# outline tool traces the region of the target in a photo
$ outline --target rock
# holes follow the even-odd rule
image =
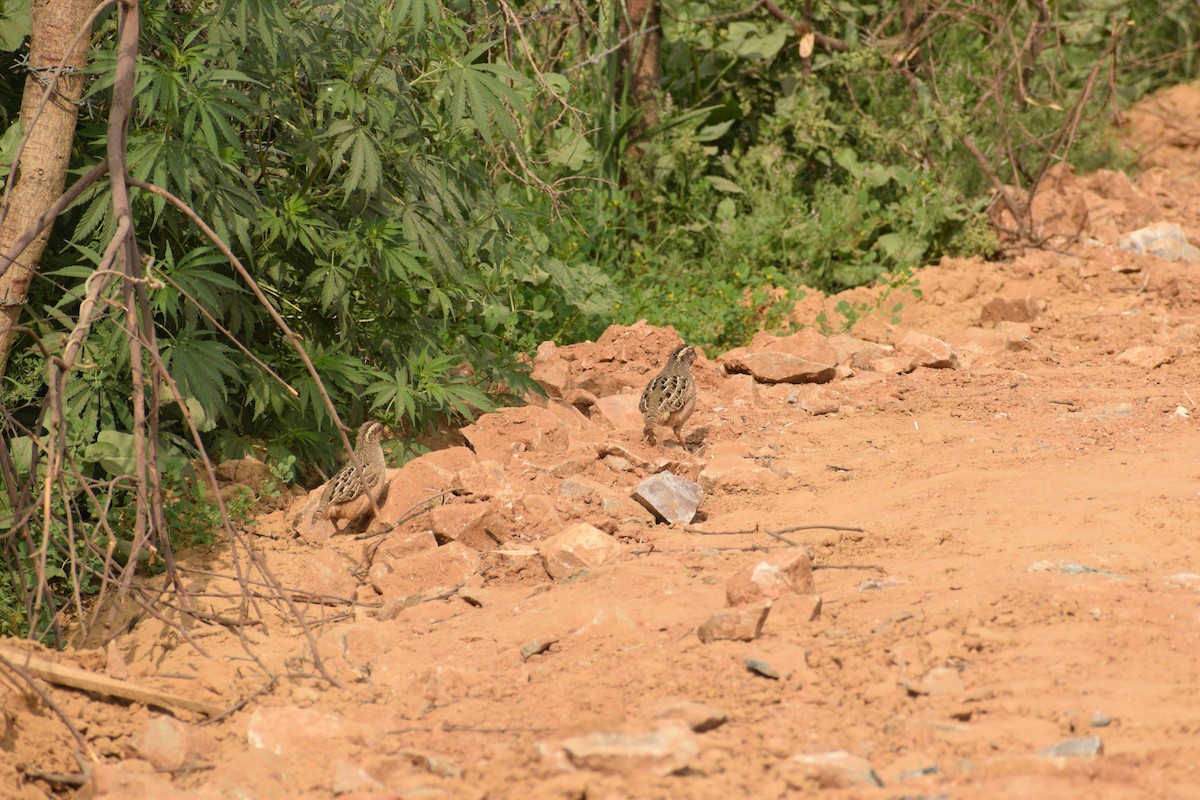
[[[743,659],[744,664],[750,672],[772,680],[781,680],[785,675],[777,670],[769,663],[760,659],[748,657]]]
[[[228,460],[215,465],[214,470],[220,483],[233,483],[247,487],[257,493],[274,480],[274,476],[268,466],[253,456],[247,456],[242,458]]]
[[[345,556],[333,549],[325,547],[305,559],[303,571],[296,584],[296,588],[315,596],[349,599],[353,597],[358,584],[352,573],[352,565]]]
[[[701,641],[706,644],[718,640],[731,640],[752,641],[760,635],[771,608],[771,601],[767,600],[757,604],[719,610],[697,629],[697,634]]]
[[[1126,364],[1148,371],[1168,363],[1173,360],[1174,356],[1170,348],[1160,346],[1134,346],[1126,350],[1117,356],[1117,361]]]
[[[1019,298],[1006,298],[997,296],[988,301],[982,308],[980,320],[983,325],[993,325],[1003,321],[1023,322],[1027,323],[1036,320],[1041,310],[1042,302],[1030,296]]]
[[[434,549],[422,551],[403,559],[385,561],[382,570],[371,569],[371,584],[382,597],[386,614],[381,611],[381,619],[391,618],[401,608],[461,586],[478,570],[481,562],[480,554],[458,541]],[[381,567],[377,560],[375,567]]]
[[[484,551],[492,548],[502,540],[494,534],[489,535],[489,531],[496,526],[496,512],[487,505],[480,503],[455,503],[435,507],[429,514],[429,527],[439,545],[444,545],[450,542],[459,542],[477,551]]]
[[[1050,239],[1057,243],[1077,241],[1081,233],[1087,229],[1089,219],[1087,206],[1079,181],[1074,174],[1074,166],[1067,164],[1059,164],[1047,170],[1030,204],[1030,217],[1033,223],[1033,234],[1039,239]],[[1003,228],[1016,229],[1012,219],[1001,203],[995,206]]]
[[[190,792],[185,793],[176,789],[167,777],[151,773],[151,767],[145,762],[134,761],[109,764],[102,762],[90,764],[90,779],[82,791],[73,796],[87,797],[93,800],[123,800],[127,798],[154,798],[158,800],[184,800],[193,796]]]
[[[641,520],[646,520],[646,510],[629,498],[613,491],[607,487],[593,481],[577,477],[571,477],[560,484],[559,493],[564,497],[571,498],[584,504],[598,507],[606,516],[619,520],[631,518]]]
[[[821,615],[822,605],[822,599],[818,594],[804,593],[799,594],[787,593],[774,600],[771,615],[771,627],[773,631],[786,632],[796,631],[797,627],[806,625],[819,619]]]
[[[914,366],[935,369],[957,369],[959,365],[957,356],[952,348],[940,339],[913,331],[909,331],[904,334],[896,345],[896,357],[908,358]]]
[[[986,355],[994,355],[1010,350],[1010,343],[1009,338],[1003,330],[992,328],[969,327],[947,338],[947,344],[958,352],[971,352]]]
[[[758,384],[752,375],[744,374],[727,375],[726,379],[720,383],[720,402],[726,406],[739,407],[754,406],[759,400]]]
[[[342,796],[357,792],[383,792],[387,787],[376,778],[363,766],[359,762],[344,760],[339,760],[334,763],[332,779],[330,788],[335,796]]]
[[[503,503],[510,503],[517,497],[513,486],[500,463],[492,460],[484,460],[458,472],[458,480],[464,492],[481,500],[495,499]]]
[[[415,749],[401,749],[395,752],[398,759],[407,764],[435,776],[452,779],[456,779],[462,777],[462,771],[454,762],[447,758],[428,751]]]
[[[131,739],[130,745],[132,752],[162,770],[176,770],[184,768],[213,754],[217,748],[217,741],[204,731],[168,716],[154,716]]]
[[[559,453],[565,451],[568,445],[567,433],[559,417],[553,411],[535,406],[513,407],[482,415],[476,422],[461,429],[462,433],[479,459],[495,461],[502,465],[508,463],[515,457],[527,451],[542,453]]]
[[[1100,737],[1086,737],[1067,740],[1038,751],[1038,755],[1057,757],[1091,757],[1103,755],[1104,751],[1103,743]]]
[[[662,777],[688,769],[699,757],[699,747],[692,732],[682,725],[671,725],[646,734],[631,734],[599,732],[563,740],[562,747],[571,765],[579,768],[609,773],[628,774],[636,772],[649,772]]]
[[[814,594],[815,588],[810,557],[803,549],[794,548],[771,553],[735,573],[726,583],[726,594],[727,604],[732,607],[776,599],[785,593]]]
[[[917,752],[909,752],[898,759],[882,771],[882,779],[885,784],[898,783],[910,780],[939,774],[940,770],[936,762],[923,753]]]
[[[1116,403],[1107,403],[1096,406],[1092,406],[1078,411],[1069,411],[1060,416],[1064,419],[1091,419],[1098,420],[1127,417],[1132,416],[1134,409],[1133,404],[1128,402],[1118,402]]]
[[[812,786],[823,789],[846,788],[856,786],[882,787],[882,783],[875,771],[867,760],[844,751],[834,751],[817,754],[798,754],[792,757],[788,763],[795,771],[790,771],[787,779],[789,787],[799,790]]]
[[[278,756],[311,758],[313,753],[326,751],[330,743],[346,737],[353,731],[342,716],[289,705],[274,707],[257,707],[250,716],[246,730],[247,740],[251,748],[265,750]]]
[[[558,500],[548,495],[533,493],[524,496],[519,502],[517,508],[516,523],[530,526],[539,531],[553,530],[562,526],[563,520],[557,509]]]
[[[1102,728],[1103,727],[1107,727],[1112,724],[1113,719],[1103,712],[1097,710],[1093,715],[1090,723],[1092,727]]]
[[[596,400],[590,411],[591,418],[600,422],[616,430],[624,430],[641,431],[643,424],[641,413],[639,409],[640,395],[631,393],[603,396]]]
[[[842,397],[840,393],[828,385],[806,385],[790,390],[795,394],[794,401],[790,392],[788,402],[796,402],[801,409],[813,416],[818,416],[831,413],[836,413],[841,405]]]
[[[748,459],[728,454],[722,454],[714,457],[707,463],[698,477],[700,487],[705,490],[711,490],[717,487],[737,487],[741,489],[754,489],[777,486],[780,481],[779,476],[770,470]]]
[[[422,551],[435,549],[438,545],[435,536],[427,530],[406,534],[401,531],[393,531],[376,550],[374,556],[374,563],[375,567],[385,568],[386,562],[405,558],[411,555]],[[363,555],[366,556],[370,544],[364,544]]]
[[[526,661],[533,656],[543,653],[549,650],[553,645],[559,641],[557,638],[544,638],[527,643],[520,648],[520,654],[522,661]]]
[[[1190,244],[1179,224],[1162,221],[1119,237],[1119,245],[1122,249],[1134,252],[1152,254],[1169,261],[1184,261],[1190,263],[1200,263],[1200,249]]]
[[[669,472],[660,472],[645,479],[635,488],[632,497],[662,522],[689,524],[694,519],[704,494],[702,487],[698,484]]]
[[[901,356],[897,355],[884,357],[875,359],[865,366],[865,368],[875,372],[887,374],[904,374],[912,371],[916,366],[911,356]]]
[[[586,431],[594,431],[595,427],[589,418],[580,411],[578,407],[563,400],[549,399],[544,406],[560,420],[567,432],[569,439]]]
[[[555,580],[561,580],[585,569],[598,567],[619,556],[623,549],[615,539],[592,525],[584,523],[578,523],[570,526],[554,536],[539,543],[538,553],[548,574]]]
[[[965,693],[965,686],[957,669],[948,668],[936,668],[931,670],[917,683],[906,680],[903,685],[910,696],[920,696],[924,695],[937,696],[957,696]]]
[[[576,388],[567,391],[563,397],[563,401],[574,407],[578,410],[589,409],[595,404],[597,398],[593,393],[583,389]]]
[[[542,343],[537,349],[530,376],[535,381],[545,388],[548,395],[553,398],[563,398],[570,384],[570,366],[561,356],[554,342],[548,341]]]
[[[788,353],[776,352],[758,352],[729,357],[725,362],[725,370],[730,373],[748,373],[757,381],[763,383],[823,383],[832,380],[836,374],[836,356],[825,362],[814,362]]]
[[[208,773],[202,794],[188,794],[189,800],[209,800],[231,798],[252,798],[264,800],[291,797],[297,794],[293,769],[289,768],[283,757],[262,749],[250,748],[218,759],[212,771]],[[167,800],[167,796],[151,792],[121,794],[121,798],[142,797]]]
[[[1005,321],[996,324],[994,329],[1004,334],[1008,340],[1007,349],[1014,351],[1027,350],[1031,348],[1032,326],[1028,323]]]
[[[828,337],[828,342],[836,354],[838,363],[848,365],[856,369],[866,369],[870,362],[877,358],[881,358],[889,355],[894,351],[891,346],[868,341],[845,334],[835,334]]]
[[[727,714],[722,710],[702,703],[691,701],[677,701],[659,707],[653,714],[655,718],[679,721],[697,734],[715,729],[726,722],[728,718]]]
[[[386,496],[380,506],[378,515],[371,525],[369,530],[378,531],[391,525],[422,502],[439,492],[451,489],[458,481],[457,474],[477,461],[473,452],[465,447],[453,447],[428,453],[410,461],[398,470],[392,471]]]

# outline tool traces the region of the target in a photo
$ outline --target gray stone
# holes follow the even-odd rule
[[[1178,224],[1162,221],[1119,237],[1119,247],[1133,252],[1153,254],[1166,260],[1194,263],[1200,262],[1200,249],[1189,243],[1184,233]]]
[[[1040,750],[1038,754],[1043,756],[1060,757],[1092,757],[1104,754],[1103,742],[1100,737],[1086,737],[1067,740]]]
[[[645,479],[634,490],[632,497],[661,521],[688,524],[695,518],[696,512],[703,498],[704,491],[699,484],[668,472],[660,472]]]
[[[781,673],[769,663],[760,659],[748,657],[743,660],[748,670],[758,675],[773,680],[780,680],[785,676]]]

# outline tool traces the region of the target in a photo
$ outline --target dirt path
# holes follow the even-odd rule
[[[923,299],[907,301],[898,327],[868,319],[857,334],[897,350],[838,338],[840,377],[824,385],[760,384],[711,360],[696,363],[701,401],[685,431],[703,444],[651,448],[627,427],[637,392],[674,340],[672,332],[642,326],[611,330],[599,343],[541,350],[536,374],[565,401],[488,416],[466,434],[473,447],[437,451],[395,473],[385,519],[443,488],[461,487],[445,504],[394,530],[357,580],[365,539],[286,536],[289,510],[260,519],[258,543],[280,581],[311,593],[358,600],[306,606],[337,689],[315,676],[302,631],[272,609],[240,639],[227,626],[190,624],[191,643],[160,623],[146,619],[111,651],[63,655],[63,661],[226,707],[257,693],[248,704],[212,725],[54,688],[52,695],[97,755],[87,797],[715,798],[720,797],[1008,798],[1022,797],[1189,798],[1200,796],[1200,475],[1195,437],[1200,395],[1200,265],[1118,250],[1117,236],[1157,221],[1176,222],[1191,242],[1200,242],[1200,88],[1177,87],[1144,104],[1126,122],[1137,141],[1153,142],[1136,186],[1115,172],[1081,178],[1062,172],[1042,211],[1047,233],[1063,231],[1062,252],[1032,252],[1004,263],[949,262],[922,272]],[[44,798],[51,783],[21,777],[29,772],[75,773],[74,741],[44,704],[4,691],[0,795]],[[767,617],[756,639],[702,642],[696,629],[727,607],[728,581],[767,559],[799,570],[775,601],[738,607],[731,613]],[[759,531],[712,536],[654,522],[628,495],[641,480],[665,467],[706,487],[695,531]],[[575,545],[591,569],[552,581],[539,554],[551,537],[581,520],[597,527]],[[909,330],[950,343],[958,366],[897,373],[911,357],[933,364],[937,343],[900,344]],[[761,531],[820,524],[862,528],[786,533],[817,565],[809,588],[795,549]],[[204,608],[232,617],[219,579],[196,578]],[[763,352],[783,352],[802,343],[762,341]]]

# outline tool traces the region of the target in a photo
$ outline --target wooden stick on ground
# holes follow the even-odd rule
[[[76,668],[65,666],[31,654],[0,647],[0,657],[26,670],[37,677],[54,684],[82,690],[91,693],[161,707],[168,710],[180,708],[213,716],[221,712],[219,708],[197,700],[163,691],[140,686]]]

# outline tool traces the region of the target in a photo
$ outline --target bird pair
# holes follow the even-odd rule
[[[364,495],[370,495],[372,506],[378,503],[385,484],[383,479],[387,466],[380,440],[387,434],[384,426],[374,421],[368,421],[359,430],[354,451],[347,463],[326,485],[310,520],[310,525],[321,519],[337,520],[359,515],[369,509],[359,509],[354,502]],[[639,403],[644,425],[643,435],[652,444],[656,444],[656,428],[671,427],[677,441],[682,443],[681,428],[695,410],[697,388],[690,367],[696,356],[695,348],[682,343],[672,351],[665,366],[645,387]]]

